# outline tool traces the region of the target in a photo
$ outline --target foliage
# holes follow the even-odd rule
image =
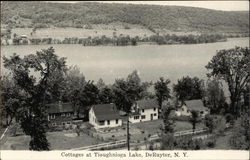
[[[203,80],[201,80],[198,78],[197,77],[191,78],[188,76],[186,77],[181,78],[183,79],[178,80],[177,84],[174,84],[173,89],[178,99],[182,101],[186,100],[201,99],[203,98],[204,90],[204,85]]]
[[[35,26],[39,28],[52,26],[59,27],[80,27],[84,26],[89,29],[92,24],[107,24],[115,22],[121,22],[127,24],[137,24],[146,27],[155,32],[160,29],[167,29],[173,31],[187,31],[214,32],[232,32],[249,33],[249,17],[248,12],[228,12],[199,8],[175,6],[144,5],[117,4],[91,3],[79,3],[71,4],[39,2],[3,2],[1,13],[2,13],[1,24],[5,24],[17,27],[33,27]]]
[[[215,135],[216,135],[220,136],[225,134],[226,124],[226,118],[225,120],[224,116],[214,116],[214,120],[215,126],[214,131]]]
[[[220,78],[226,81],[230,92],[231,106],[235,115],[239,115],[239,111],[241,95],[250,79],[250,72],[249,68],[250,64],[250,54],[249,49],[248,47],[244,48],[238,47],[236,46],[235,48],[226,50],[221,50],[216,53],[216,54],[208,64],[206,68],[212,71],[208,75],[208,76],[212,76]]]
[[[235,120],[233,115],[229,113],[227,113],[226,115],[225,113],[225,118],[226,122],[232,125],[234,124],[234,120]]]
[[[214,148],[216,144],[216,137],[214,136],[212,136],[207,139],[209,140],[206,140],[206,146],[210,148]]]
[[[211,114],[216,113],[216,114],[220,113],[221,109],[223,109],[225,106],[225,98],[222,83],[217,79],[210,80],[210,78],[207,82],[207,84],[206,95],[208,99],[207,100],[207,104],[210,108],[210,112]]]
[[[189,121],[190,121],[193,127],[193,133],[195,131],[196,127],[196,125],[199,121],[199,113],[197,111],[193,110],[191,112],[191,117]]]
[[[113,89],[115,97],[115,102],[118,108],[118,109],[122,109],[124,111],[128,113],[131,111],[131,107],[134,102],[144,97],[147,93],[147,89],[149,85],[148,83],[142,83],[137,71],[134,71],[130,74],[129,74],[126,80],[126,81],[123,79],[117,79],[114,84],[113,87]]]
[[[21,92],[19,87],[15,85],[14,81],[11,79],[11,75],[3,75],[0,80],[1,84],[1,96],[3,107],[4,105],[3,112],[7,113],[6,114],[6,125],[10,125],[13,119],[14,118],[18,119],[22,105],[25,101],[27,95],[23,92]]]
[[[155,83],[154,86],[155,91],[158,102],[160,107],[162,107],[162,102],[165,100],[169,100],[167,99],[171,97],[170,94],[170,90],[168,86],[170,82],[169,78],[168,80],[167,78],[165,81],[163,77],[160,77],[160,80]]]
[[[234,149],[243,150],[249,150],[250,146],[250,127],[249,118],[248,114],[244,114],[246,115],[243,115],[236,121],[234,125],[233,134],[230,138],[230,144]]]
[[[180,137],[176,138],[175,143],[175,149],[190,150],[198,150],[204,147],[202,146],[204,145],[201,139],[197,139],[193,140],[191,136],[186,136],[184,137]]]
[[[209,133],[212,133],[215,127],[215,123],[213,117],[209,115],[206,115],[204,120],[205,126],[209,129]]]
[[[61,86],[61,81],[63,77],[66,70],[65,58],[60,58],[54,54],[54,49],[51,47],[46,50],[42,50],[37,52],[36,54],[32,54],[25,56],[22,58],[15,54],[9,58],[3,57],[4,67],[11,71],[14,82],[14,84],[20,88],[19,90],[27,95],[25,99],[22,104],[22,112],[20,115],[21,126],[25,134],[30,135],[31,137],[30,146],[30,150],[49,150],[49,144],[46,138],[47,119],[45,115],[45,104],[51,101],[51,97],[57,97],[60,92]],[[31,75],[31,70],[37,74],[35,75]],[[34,77],[38,75],[38,78]]]
[[[99,95],[100,102],[104,104],[107,103],[113,103],[115,98],[113,90],[109,87],[107,86],[106,86],[100,90]]]
[[[163,113],[163,121],[164,125],[163,132],[166,134],[175,132],[174,131],[174,120],[169,118],[172,118],[170,117],[171,111],[174,111],[172,110],[174,109],[169,107],[165,109]]]
[[[168,134],[163,134],[162,139],[161,151],[162,150],[171,150],[175,149],[175,141],[174,137],[172,133],[166,133]]]

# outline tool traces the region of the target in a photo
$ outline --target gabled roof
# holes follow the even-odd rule
[[[74,112],[73,108],[73,104],[71,103],[62,103],[58,102],[56,103],[52,103],[47,105],[48,109],[47,108],[47,112],[51,114],[54,113],[61,113]]]
[[[159,107],[157,99],[142,99],[144,100],[140,100],[136,101],[138,108],[143,109],[160,108]]]
[[[206,108],[203,104],[202,100],[200,99],[196,100],[192,100],[184,101],[184,102],[189,110],[202,111],[208,110],[208,108]]]
[[[98,121],[109,120],[119,119],[121,118],[115,104],[99,104],[97,105],[93,105],[92,108],[96,117]]]

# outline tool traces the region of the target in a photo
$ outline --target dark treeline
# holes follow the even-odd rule
[[[100,45],[125,46],[130,45],[134,46],[138,44],[148,43],[149,42],[153,44],[163,45],[170,44],[189,44],[210,43],[216,42],[227,41],[226,36],[218,34],[214,34],[188,35],[178,35],[178,36],[174,34],[160,35],[156,34],[158,35],[154,35],[147,37],[137,37],[139,36],[133,37],[121,35],[119,36],[108,37],[104,35],[99,37],[95,37],[81,38],[73,37],[62,40],[50,38],[29,38],[23,39],[25,38],[17,37],[13,38],[13,45],[23,45],[30,44],[34,45],[45,44],[81,44],[84,46],[96,46]]]

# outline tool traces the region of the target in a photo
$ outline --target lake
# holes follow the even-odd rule
[[[56,45],[33,45],[11,46],[1,46],[1,54],[8,57],[14,52],[22,56],[29,54],[34,53],[38,50],[45,49],[51,46],[53,46],[57,55],[61,57],[67,57],[67,65],[77,65],[85,76],[87,80],[92,80],[96,81],[101,78],[108,84],[113,83],[116,78],[124,78],[134,70],[138,71],[142,81],[156,81],[161,76],[168,78],[174,83],[180,78],[184,76],[196,76],[205,80],[207,71],[205,67],[210,60],[215,55],[217,50],[233,48],[236,46],[249,47],[249,38],[233,38],[235,39],[230,39],[226,42],[222,42],[203,44],[179,45],[149,45],[127,46],[122,47],[112,46],[92,46],[88,47],[79,45],[66,45],[62,44]]]

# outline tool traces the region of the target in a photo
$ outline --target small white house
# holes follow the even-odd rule
[[[184,101],[184,102],[181,106],[181,108],[180,108],[175,112],[177,116],[191,116],[191,111],[193,111],[193,110],[198,112],[200,117],[206,117],[204,116],[210,113],[210,111],[207,107],[206,108],[203,104],[202,100],[200,99],[196,100],[192,100]]]
[[[122,125],[122,120],[119,114],[119,112],[116,108],[115,104],[99,104],[97,105],[93,105],[90,110],[89,113],[89,123],[93,125],[96,129],[110,127],[117,127]]]
[[[137,101],[136,101],[132,108],[133,108],[129,117],[129,121],[132,123],[136,123],[140,122],[147,121],[157,120],[159,115],[158,116],[159,111],[158,113],[159,106],[158,103],[156,99],[145,99]]]

